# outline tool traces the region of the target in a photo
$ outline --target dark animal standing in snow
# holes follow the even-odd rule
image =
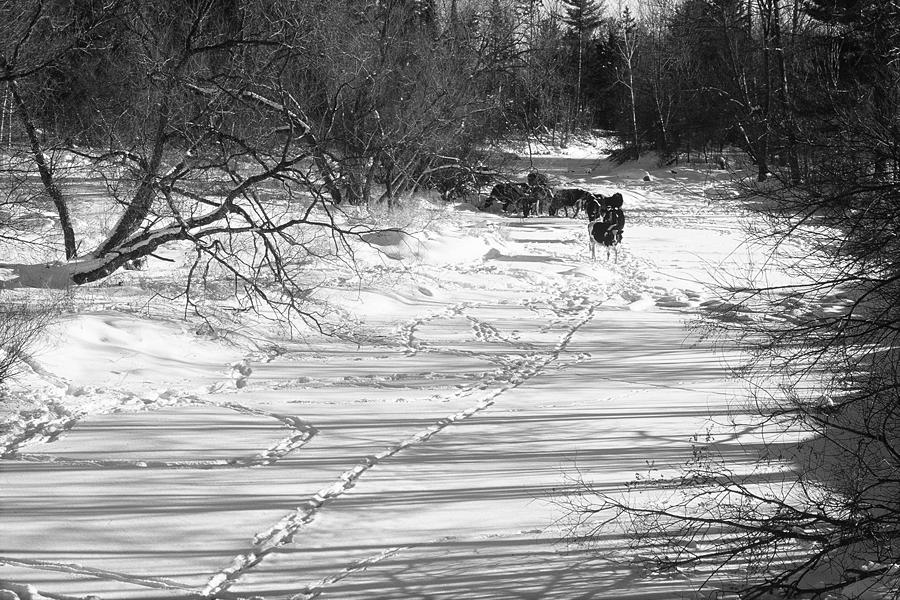
[[[518,208],[524,198],[528,193],[528,185],[524,183],[505,183],[497,183],[493,188],[488,199],[487,206],[491,206],[495,203],[499,203],[503,211],[508,212],[510,205]]]
[[[599,219],[603,210],[609,206],[615,206],[621,209],[624,199],[621,193],[616,192],[610,196],[604,196],[601,194],[592,194],[590,199],[586,199],[583,204],[587,217],[589,221],[595,221]]]
[[[545,174],[535,171],[533,171],[528,174],[527,179],[529,186],[536,187],[542,187],[547,189],[551,189],[550,183],[548,178]]]
[[[528,204],[527,208],[523,208],[523,215],[527,217],[530,214],[540,215],[548,211],[552,202],[553,194],[552,190],[548,187],[539,185],[529,187]]]
[[[527,181],[529,187],[532,204],[529,211],[538,214],[542,214],[549,211],[554,196],[553,189],[548,178],[545,174],[534,171],[528,174]]]
[[[546,176],[540,173],[532,172],[527,177],[528,183],[499,183],[493,187],[486,206],[491,207],[494,203],[499,203],[504,212],[518,211],[522,213],[523,217],[527,217],[533,214],[541,214],[550,204],[552,197],[552,189]]]
[[[625,216],[622,209],[623,201],[621,194],[617,193],[610,197],[604,198],[600,204],[600,213],[597,217],[589,220],[588,229],[589,245],[591,252],[591,259],[595,261],[595,246],[599,243],[605,245],[608,261],[611,248],[617,263],[618,247],[622,240],[625,224]]]
[[[596,194],[592,194],[590,198],[585,199],[583,202],[583,207],[589,221],[595,221],[599,219],[605,205],[605,199],[602,195]]]
[[[569,209],[574,207],[574,212],[573,217],[577,217],[584,203],[592,199],[593,195],[585,190],[578,188],[566,188],[555,191],[549,210],[549,216],[556,216],[560,210],[564,210],[567,217],[569,216]]]

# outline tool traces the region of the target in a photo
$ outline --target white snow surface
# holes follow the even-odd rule
[[[362,285],[337,274],[317,293],[358,331],[357,338],[266,339],[277,352],[196,334],[195,326],[116,309],[116,286],[97,288],[105,303],[71,313],[53,326],[18,389],[6,391],[6,420],[0,432],[0,587],[25,598],[151,598],[378,599],[671,598],[690,593],[693,582],[644,579],[628,563],[615,560],[626,543],[612,531],[599,554],[563,543],[565,512],[556,502],[580,475],[606,490],[623,485],[649,465],[679,464],[691,455],[691,438],[742,394],[727,365],[737,354],[699,341],[684,326],[710,298],[708,286],[723,273],[753,272],[766,258],[763,250],[746,244],[739,225],[740,207],[709,198],[706,191],[725,182],[725,172],[655,169],[650,163],[617,168],[599,158],[569,154],[534,159],[556,184],[624,194],[628,224],[617,263],[589,259],[585,220],[543,217],[522,219],[434,206],[428,227],[411,235],[387,232],[361,243],[356,254],[367,277]]]

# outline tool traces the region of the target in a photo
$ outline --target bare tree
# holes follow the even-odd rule
[[[34,0],[27,11],[21,4],[6,6],[9,48],[1,65],[19,117],[18,139],[25,139],[45,194],[57,205],[66,261],[35,265],[10,265],[20,276],[7,285],[89,284],[179,241],[193,244],[196,258],[187,286],[217,269],[228,276],[248,307],[265,303],[282,313],[302,314],[309,287],[300,267],[315,256],[351,257],[347,241],[376,227],[342,213],[343,202],[368,203],[376,188],[387,201],[422,184],[424,176],[449,154],[452,163],[475,148],[485,104],[478,99],[478,82],[491,70],[474,51],[463,61],[448,53],[434,13],[422,13],[422,3],[396,1],[378,5],[316,2],[302,5],[277,1],[253,7],[228,0],[190,0],[180,4],[126,1],[91,5],[87,13],[54,12],[51,3]],[[51,156],[73,157],[97,180],[106,182],[112,226],[94,246],[82,249],[69,213],[78,206],[55,171]],[[89,59],[111,67],[95,70],[115,81],[119,95],[103,95],[107,85],[89,85],[83,97],[42,100],[40,92],[54,76],[76,83]],[[60,28],[62,43],[45,50],[34,31]],[[60,122],[55,116],[61,106],[86,117],[78,123]]]
[[[731,281],[722,288],[721,305],[701,322],[703,334],[722,334],[729,344],[739,344],[752,358],[741,371],[750,385],[747,404],[716,431],[700,432],[692,438],[693,453],[686,465],[658,465],[619,493],[587,487],[570,504],[578,533],[589,538],[612,527],[625,528],[648,568],[688,575],[700,588],[715,587],[746,598],[900,597],[900,342],[898,334],[898,244],[900,178],[888,175],[900,145],[897,129],[885,128],[886,120],[900,114],[897,96],[877,87],[899,80],[895,54],[897,35],[883,39],[885,22],[899,32],[900,14],[895,6],[870,1],[851,10],[823,0],[814,14],[827,26],[809,29],[810,58],[806,93],[810,103],[803,140],[797,139],[799,154],[809,158],[808,170],[799,182],[788,172],[763,186],[753,185],[746,190],[756,207],[757,240],[770,245],[773,267],[787,276],[787,283],[776,286],[754,281]],[[790,140],[791,122],[771,130],[772,140]],[[878,78],[856,68],[861,61],[878,70]],[[854,48],[835,58],[835,47]]]
[[[686,46],[689,42],[672,35],[669,28],[675,9],[674,3],[669,0],[659,0],[641,5],[641,19],[647,29],[647,48],[643,53],[640,70],[646,73],[648,91],[647,95],[652,103],[656,136],[656,148],[661,157],[667,157],[673,152],[677,153],[676,132],[671,131],[678,112],[684,110],[685,82],[690,80],[694,75]]]
[[[118,11],[119,3],[113,2],[100,14],[81,19],[59,19],[58,11],[41,0],[18,3],[4,2],[0,7],[0,16],[4,21],[4,39],[0,52],[0,80],[4,81],[12,104],[12,109],[26,137],[29,150],[47,195],[51,200],[57,212],[64,241],[66,259],[74,258],[77,250],[74,231],[68,205],[59,187],[54,180],[53,171],[39,136],[34,115],[20,88],[20,81],[41,73],[67,54],[90,43],[96,32],[108,24],[112,16]]]
[[[640,44],[640,36],[637,22],[631,14],[630,9],[626,6],[622,12],[618,30],[617,45],[623,69],[619,76],[619,82],[626,90],[630,113],[629,118],[629,142],[631,146],[631,153],[633,158],[638,159],[640,152],[640,139],[638,125],[634,75],[637,58],[636,54]]]

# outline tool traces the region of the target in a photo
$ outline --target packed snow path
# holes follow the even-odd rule
[[[744,269],[736,217],[727,207],[709,206],[702,194],[702,178],[690,173],[643,185],[637,177],[587,179],[584,188],[625,192],[629,222],[618,264],[590,262],[583,220],[559,218],[514,219],[475,213],[453,213],[428,234],[412,260],[372,259],[382,283],[358,289],[332,288],[335,306],[362,324],[359,340],[284,344],[276,355],[246,354],[196,339],[173,324],[148,321],[114,311],[73,315],[58,334],[67,344],[36,358],[51,390],[44,409],[18,413],[2,439],[0,474],[0,589],[35,589],[47,597],[156,598],[550,598],[669,597],[674,584],[641,580],[629,566],[612,560],[623,543],[611,534],[605,553],[591,553],[560,543],[562,510],[556,502],[583,476],[599,487],[617,487],[654,464],[682,463],[691,453],[691,435],[704,432],[708,419],[724,413],[735,389],[721,356],[692,338],[683,325],[708,299],[706,287],[716,269]]]

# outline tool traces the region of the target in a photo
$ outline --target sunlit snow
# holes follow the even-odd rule
[[[42,374],[31,374],[32,396],[9,400],[0,466],[0,585],[25,597],[177,598],[198,597],[287,599],[666,598],[690,588],[690,582],[647,580],[614,559],[624,543],[613,531],[599,553],[564,544],[564,512],[556,502],[580,476],[607,490],[631,480],[651,464],[678,464],[691,454],[690,438],[727,410],[742,390],[728,368],[736,353],[697,340],[684,326],[712,298],[708,287],[725,274],[755,273],[766,251],[744,242],[741,207],[708,192],[727,185],[727,173],[701,168],[657,169],[652,162],[617,167],[595,155],[535,156],[535,165],[559,185],[623,194],[628,222],[618,262],[590,261],[585,220],[547,217],[517,218],[422,204],[432,215],[420,232],[378,234],[356,246],[365,281],[333,277],[316,293],[353,327],[356,337],[279,340],[250,331],[226,341],[203,335],[177,318],[162,319],[116,308],[117,293],[134,294],[131,284],[98,288],[103,307],[70,313],[53,326],[34,358]]]

